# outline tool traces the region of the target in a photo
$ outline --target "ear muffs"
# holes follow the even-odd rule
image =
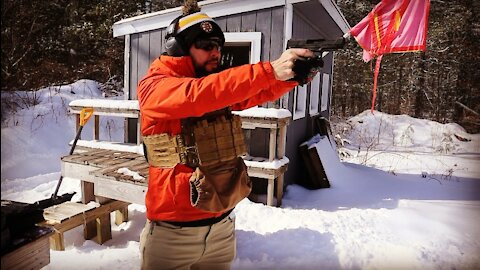
[[[187,54],[183,48],[182,43],[177,37],[177,33],[178,23],[181,17],[183,16],[180,16],[175,19],[172,22],[167,28],[166,30],[167,32],[165,38],[165,49],[168,55],[171,56],[183,56]]]

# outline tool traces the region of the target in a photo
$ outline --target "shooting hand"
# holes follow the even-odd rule
[[[314,57],[314,53],[307,49],[292,48],[285,51],[278,59],[271,62],[274,72],[275,78],[278,80],[285,81],[294,78],[295,74],[293,70],[295,61],[301,58],[307,58]]]

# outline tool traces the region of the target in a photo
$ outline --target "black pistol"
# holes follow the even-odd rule
[[[310,76],[320,69],[323,65],[322,54],[325,51],[333,51],[344,48],[346,42],[345,38],[341,37],[333,40],[321,39],[292,39],[288,40],[287,45],[287,49],[292,48],[305,48],[310,50],[315,53],[315,57],[298,59],[295,63],[293,69],[295,77],[291,79],[297,81],[301,85],[305,84],[311,79]]]

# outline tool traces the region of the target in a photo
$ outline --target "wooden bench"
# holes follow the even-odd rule
[[[50,249],[60,251],[65,250],[64,237],[63,233],[84,224],[85,226],[90,222],[96,222],[96,233],[92,240],[93,240],[100,244],[112,239],[110,223],[111,225],[110,213],[117,210],[125,209],[130,204],[122,201],[111,201],[102,205],[96,206],[92,204],[87,205],[68,201],[61,204],[50,207],[44,210],[44,215],[45,221],[38,225],[53,228],[54,232],[50,237]],[[115,222],[118,225],[125,221],[124,219],[118,216]]]
[[[267,193],[267,205],[274,206],[275,182],[276,184],[276,205],[281,206],[283,196],[284,174],[288,167],[289,160],[285,155],[286,129],[290,121],[291,115],[290,111],[283,109],[261,108],[257,107],[242,111],[234,111],[233,113],[241,116],[242,122],[242,128],[248,132],[257,128],[269,129],[269,148],[268,158],[260,158],[247,156],[244,158],[248,169],[248,173],[251,177],[262,178],[268,180]],[[135,153],[139,155],[143,155],[143,149],[139,147],[141,143],[140,128],[139,123],[137,126],[137,149],[131,144],[123,144],[123,145],[99,142],[99,115],[133,118],[138,118],[140,114],[137,100],[126,101],[122,100],[76,100],[69,104],[71,112],[77,114],[77,127],[80,120],[78,116],[83,108],[88,107],[93,107],[95,119],[94,130],[94,142],[77,141],[79,146],[108,149],[113,150],[121,147],[125,147],[124,151]],[[107,178],[105,172],[110,169],[104,166],[100,165],[96,167],[84,168],[87,172],[82,174],[82,178],[75,174],[74,170],[68,170],[67,176],[81,179],[87,182],[95,182],[95,175],[97,180],[101,179],[104,181],[96,181],[99,188],[106,183],[112,184],[116,182],[115,175],[111,173]],[[128,201],[137,203],[144,198],[134,199],[134,194],[142,194],[147,190],[145,189],[134,191],[132,195],[128,197]],[[93,170],[97,170],[101,167],[103,168],[103,172],[89,173]],[[72,160],[68,161],[64,160],[69,164],[65,164],[66,168],[72,164]],[[84,199],[84,203],[89,201]],[[119,186],[118,182],[115,186]],[[101,194],[97,192],[96,195]]]

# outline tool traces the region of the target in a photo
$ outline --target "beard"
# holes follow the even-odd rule
[[[219,68],[218,60],[214,59],[211,60],[207,62],[203,65],[194,64],[195,72],[197,78],[203,77],[211,74],[216,73],[220,71]],[[206,65],[213,61],[217,61],[217,63],[216,67],[211,70],[207,70]]]

